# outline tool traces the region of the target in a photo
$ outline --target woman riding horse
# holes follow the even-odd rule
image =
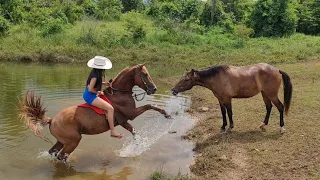
[[[51,133],[57,140],[56,144],[49,150],[49,154],[57,154],[58,159],[66,162],[70,153],[72,153],[79,143],[82,137],[82,134],[92,135],[102,133],[110,129],[108,123],[107,123],[105,114],[99,114],[90,108],[75,106],[68,107],[61,110],[57,115],[52,118],[47,117],[44,112],[46,112],[41,99],[41,96],[35,96],[34,92],[27,92],[24,98],[20,102],[20,106],[21,110],[20,115],[27,125],[35,134],[41,138],[45,138],[41,130],[44,125],[49,124],[49,129]],[[104,93],[110,101],[115,110],[115,118],[114,126],[120,125],[129,131],[134,134],[134,128],[126,121],[135,119],[138,116],[148,110],[152,109],[161,113],[167,118],[171,116],[164,110],[149,104],[140,107],[136,107],[135,101],[132,95],[132,88],[136,85],[145,90],[148,95],[155,93],[156,87],[150,76],[146,67],[142,64],[123,69],[110,85],[104,91]]]
[[[111,137],[120,138],[124,136],[115,132],[114,123],[114,109],[111,104],[110,105],[108,101],[106,101],[99,97],[99,95],[105,96],[104,95],[102,91],[102,84],[108,85],[109,84],[104,81],[105,79],[104,69],[110,69],[112,68],[112,64],[110,60],[108,58],[100,56],[96,56],[92,59],[87,62],[88,67],[89,67],[93,68],[89,75],[89,76],[86,82],[86,87],[83,94],[83,99],[89,104],[102,109],[105,110],[106,115],[109,125],[110,129]]]

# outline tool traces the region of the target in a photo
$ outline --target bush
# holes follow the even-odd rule
[[[99,0],[98,3],[99,11],[97,15],[97,18],[101,20],[120,20],[121,14],[121,10],[122,12],[123,7],[120,0]]]
[[[9,25],[9,21],[1,16],[0,17],[0,34],[1,36],[6,34],[8,31],[10,26]]]
[[[51,15],[51,10],[48,8],[32,8],[26,15],[26,20],[30,25],[34,27],[38,27],[45,26],[46,22],[51,18],[50,13]]]
[[[75,5],[77,4],[70,2],[65,2],[61,4],[62,8],[62,12],[64,13],[68,20],[68,23],[74,24],[76,21],[80,19],[81,15],[85,14],[84,13],[83,9],[80,7]]]
[[[82,33],[78,39],[77,38],[77,42],[81,44],[98,45],[98,39],[96,33],[96,26],[91,26],[87,27],[83,27],[82,29]]]
[[[249,28],[244,25],[239,25],[235,26],[234,30],[234,34],[240,38],[247,40],[250,38],[250,37],[254,32],[252,28]]]
[[[191,31],[199,34],[203,34],[205,30],[205,27],[200,24],[200,20],[197,18],[193,16],[191,17],[190,18],[185,20],[184,23],[185,28],[190,30]]]
[[[146,32],[143,27],[144,25],[138,21],[136,17],[136,13],[132,12],[129,12],[125,20],[126,21],[127,33],[124,37],[124,38],[129,40],[132,39],[134,43],[136,43],[142,40],[146,36]]]
[[[51,19],[46,20],[46,22],[45,22],[43,27],[41,29],[41,34],[43,37],[47,37],[53,35],[58,34],[62,32],[63,32],[63,24],[64,24],[61,19],[55,19],[51,18]]]

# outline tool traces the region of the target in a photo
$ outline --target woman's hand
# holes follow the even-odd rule
[[[111,86],[110,82],[103,82],[102,84],[110,87]]]

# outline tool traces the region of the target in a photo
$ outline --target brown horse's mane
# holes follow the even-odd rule
[[[110,82],[111,81],[111,82],[115,81],[121,77],[124,76],[122,75],[126,73],[133,67],[127,67],[125,68],[117,74],[117,76],[112,80],[108,81]]]
[[[216,66],[210,67],[203,69],[199,70],[198,73],[201,79],[202,78],[208,78],[213,77],[217,75],[221,72],[226,70],[229,69],[229,66],[225,65],[220,65],[222,66]]]
[[[130,67],[128,67],[124,68],[121,72],[118,73],[114,79],[115,80],[119,78],[120,77],[130,69]]]

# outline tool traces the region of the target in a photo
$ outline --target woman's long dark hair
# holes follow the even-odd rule
[[[105,73],[104,75],[105,70],[103,69],[99,69],[93,68],[91,72],[90,73],[89,77],[93,77],[94,73],[97,77],[97,80],[95,85],[95,89],[100,90],[101,90],[102,86],[102,80],[104,76],[105,78]]]

